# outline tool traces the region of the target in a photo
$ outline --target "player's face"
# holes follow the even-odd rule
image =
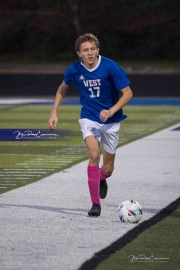
[[[83,42],[80,47],[80,51],[77,52],[78,55],[82,60],[84,64],[87,68],[91,69],[96,66],[97,62],[98,62],[98,58],[99,50],[96,45],[95,42]]]

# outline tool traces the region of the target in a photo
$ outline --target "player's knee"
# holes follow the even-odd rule
[[[91,162],[94,163],[99,164],[100,158],[100,153],[98,151],[94,150],[95,151],[90,151],[89,156]]]
[[[111,164],[103,165],[103,168],[106,174],[112,174],[114,170],[114,164],[113,163],[109,163]]]

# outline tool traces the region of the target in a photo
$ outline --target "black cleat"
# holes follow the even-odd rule
[[[107,184],[106,179],[102,180],[100,182],[100,198],[103,199],[107,196],[108,185]]]
[[[91,209],[88,211],[88,215],[93,217],[97,217],[100,216],[101,212],[101,206],[97,204],[93,204]]]

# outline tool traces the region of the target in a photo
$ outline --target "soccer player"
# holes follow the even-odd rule
[[[54,129],[56,126],[58,121],[57,114],[58,108],[62,101],[70,84],[74,82],[80,93],[81,112],[79,122],[85,143],[89,152],[89,162],[87,168],[88,183],[90,195],[92,203],[92,207],[87,214],[94,217],[100,216],[101,212],[101,204],[100,199],[104,199],[107,194],[108,187],[106,179],[110,177],[114,169],[114,164],[116,149],[118,143],[120,126],[120,122],[127,117],[123,112],[122,109],[129,101],[133,95],[129,86],[130,82],[125,73],[119,66],[117,63],[103,56],[99,55],[99,40],[92,33],[86,33],[78,38],[75,43],[75,50],[80,59],[80,60],[69,66],[65,72],[63,81],[57,91],[48,125],[49,129]],[[100,155],[100,145],[102,146],[103,164],[99,169]]]

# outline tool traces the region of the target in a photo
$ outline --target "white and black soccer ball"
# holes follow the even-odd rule
[[[118,206],[118,214],[121,222],[130,223],[137,223],[141,220],[143,212],[140,203],[134,200],[127,200],[123,202]]]

